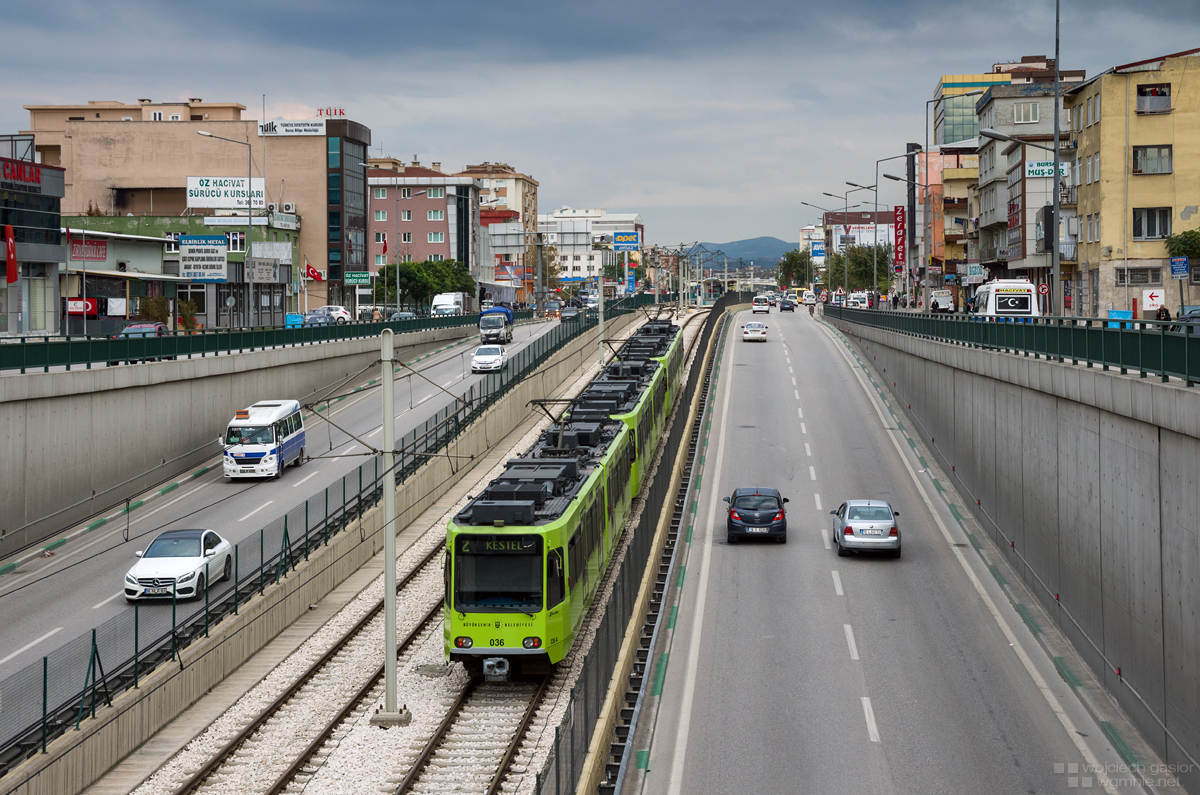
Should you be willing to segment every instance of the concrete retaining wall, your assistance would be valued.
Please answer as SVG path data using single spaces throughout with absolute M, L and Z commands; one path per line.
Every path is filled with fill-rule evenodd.
M 1200 790 L 1200 773 L 1179 748 L 1200 759 L 1200 491 L 1200 391 L 1108 371 L 947 344 L 839 321 L 835 324 L 855 336 L 915 424 L 980 521 L 1002 548 L 1013 546 L 1010 561 L 1109 690 L 1168 764 L 1189 765 L 1190 773 L 1179 776 L 1193 792 Z
M 265 398 L 305 399 L 369 365 L 379 357 L 378 337 L 229 355 L 125 366 L 0 377 L 0 559 L 41 541 L 216 454 L 216 441 L 236 409 Z M 477 332 L 472 326 L 406 333 L 397 337 L 398 355 L 406 360 Z M 271 384 L 272 394 L 263 394 L 264 384 Z
M 361 532 L 341 532 L 282 581 L 243 606 L 240 613 L 215 626 L 209 637 L 182 650 L 182 667 L 166 663 L 142 681 L 140 688 L 120 695 L 111 707 L 97 708 L 96 718 L 84 721 L 79 732 L 69 732 L 50 745 L 47 754 L 36 756 L 0 780 L 0 795 L 74 795 L 82 791 L 236 669 L 382 548 L 382 507 L 378 507 L 364 514 Z M 596 358 L 597 333 L 594 329 L 558 351 L 540 371 L 522 381 L 452 443 L 449 454 L 481 457 L 532 414 L 528 401 L 549 396 Z M 434 458 L 397 489 L 397 527 L 402 528 L 443 495 L 467 470 L 458 459 Z M 606 324 L 606 335 L 616 335 L 641 317 L 632 313 Z

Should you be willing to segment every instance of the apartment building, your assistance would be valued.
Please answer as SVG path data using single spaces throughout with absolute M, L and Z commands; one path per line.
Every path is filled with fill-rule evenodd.
M 1055 71 L 1055 59 L 1039 55 L 1022 57 L 1019 61 L 994 63 L 989 73 L 948 75 L 942 75 L 934 91 L 934 140 L 939 146 L 977 138 L 979 128 L 974 91 L 985 90 L 1001 85 L 1022 85 L 1053 84 Z M 1080 83 L 1084 78 L 1086 73 L 1081 70 L 1064 70 L 1059 73 L 1060 82 L 1064 84 Z
M 1200 48 L 1113 67 L 1066 92 L 1063 103 L 1070 117 L 1068 136 L 1075 154 L 1070 188 L 1077 193 L 1078 237 L 1078 265 L 1072 276 L 1079 284 L 1076 314 L 1103 317 L 1108 310 L 1134 311 L 1138 317 L 1150 315 L 1146 302 L 1164 298 L 1173 315 L 1180 306 L 1200 303 L 1200 263 L 1192 262 L 1188 279 L 1171 281 L 1166 237 L 1200 227 L 1197 186 L 1200 182 Z

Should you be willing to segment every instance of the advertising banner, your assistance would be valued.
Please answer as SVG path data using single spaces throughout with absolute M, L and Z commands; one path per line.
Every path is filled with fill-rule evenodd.
M 82 315 L 97 316 L 98 312 L 98 302 L 96 298 L 66 298 L 67 309 L 67 313 L 73 315 Z
M 248 191 L 246 177 L 198 177 L 188 176 L 187 180 L 186 199 L 188 208 L 207 209 L 246 209 Z M 265 179 L 256 177 L 250 182 L 252 209 L 266 209 L 265 188 Z
M 260 121 L 258 125 L 258 136 L 326 136 L 326 124 L 325 119 L 321 119 L 301 120 L 286 120 Z
M 371 282 L 371 275 L 369 271 L 343 271 L 343 282 L 345 285 L 368 286 Z
M 227 281 L 227 240 L 224 235 L 214 236 L 200 236 L 184 235 L 179 238 L 180 266 L 180 275 L 195 282 L 208 282 L 223 283 Z
M 277 283 L 279 280 L 279 272 L 278 267 L 279 263 L 278 259 L 253 257 L 253 281 L 260 284 Z
M 107 261 L 107 240 L 85 239 L 81 237 L 75 237 L 72 233 L 70 241 L 70 260 L 75 261 Z
M 814 264 L 819 265 L 824 264 L 825 258 L 825 245 L 824 241 L 817 241 L 815 240 L 810 243 L 812 256 Z
M 639 232 L 616 232 L 613 236 L 613 251 L 639 251 Z
M 894 207 L 893 229 L 894 233 L 893 244 L 893 262 L 898 267 L 906 266 L 907 246 L 907 236 L 906 209 L 903 205 Z

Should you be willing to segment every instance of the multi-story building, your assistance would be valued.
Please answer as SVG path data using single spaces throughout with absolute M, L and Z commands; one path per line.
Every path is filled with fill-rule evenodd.
M 15 256 L 15 274 L 10 264 L 4 286 L 0 287 L 0 334 L 56 333 L 60 329 L 58 307 L 60 262 L 66 262 L 65 241 L 60 228 L 60 204 L 64 191 L 64 171 L 59 167 L 36 163 L 33 136 L 6 136 L 0 137 L 0 223 L 4 228 L 6 249 Z
M 1181 282 L 1171 282 L 1166 237 L 1199 227 L 1196 186 L 1200 180 L 1200 48 L 1114 67 L 1067 91 L 1064 105 L 1070 116 L 1069 137 L 1073 140 L 1072 189 L 1077 192 L 1078 238 L 1078 265 L 1069 276 L 1077 288 L 1076 314 L 1098 317 L 1110 309 L 1148 314 L 1146 303 L 1164 299 L 1174 314 L 1179 305 L 1200 304 L 1200 263 L 1192 262 L 1189 277 Z
M 644 225 L 642 217 L 636 213 L 613 213 L 601 208 L 583 209 L 564 207 L 551 213 L 539 215 L 539 229 L 556 248 L 561 281 L 579 281 L 593 279 L 608 265 L 623 262 L 622 253 L 605 250 L 591 250 L 591 235 L 611 235 L 623 232 L 638 232 L 639 240 L 644 244 Z M 631 254 L 630 262 L 636 262 L 637 256 Z
M 295 306 L 295 295 L 303 290 L 309 303 L 353 304 L 353 289 L 343 289 L 344 272 L 366 271 L 366 155 L 371 130 L 356 122 L 343 118 L 263 122 L 243 118 L 244 105 L 193 98 L 179 103 L 93 101 L 80 105 L 28 105 L 31 129 L 41 161 L 66 169 L 63 215 L 92 217 L 142 216 L 164 219 L 156 234 L 185 231 L 173 228 L 170 221 L 185 215 L 212 218 L 207 223 L 229 231 L 246 226 L 245 179 L 251 177 L 253 243 L 279 242 L 282 230 L 298 232 L 295 261 L 279 268 L 278 290 Z M 235 245 L 231 244 L 227 282 L 208 286 L 208 304 L 223 306 L 229 297 L 248 310 L 232 315 L 263 323 L 261 300 L 248 308 L 249 274 Z M 241 197 L 227 202 L 207 200 L 195 179 L 240 180 Z M 325 275 L 324 281 L 305 281 L 306 263 Z
M 502 163 L 485 162 L 478 165 L 468 165 L 455 175 L 480 180 L 480 201 L 494 211 L 517 211 L 525 234 L 529 235 L 531 240 L 537 232 L 538 213 L 537 194 L 539 183 L 530 176 L 517 172 L 512 166 Z

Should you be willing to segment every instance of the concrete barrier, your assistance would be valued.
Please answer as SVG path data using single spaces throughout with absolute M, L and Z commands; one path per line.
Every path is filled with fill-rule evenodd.
M 378 337 L 246 353 L 127 366 L 0 377 L 0 523 L 0 558 L 10 556 L 213 456 L 216 441 L 236 409 L 270 397 L 305 399 L 361 370 L 379 358 Z M 478 333 L 473 326 L 411 332 L 397 337 L 398 355 L 407 360 Z M 262 394 L 263 383 L 271 383 L 272 394 Z
M 96 718 L 84 720 L 78 732 L 69 732 L 51 744 L 46 754 L 35 756 L 0 780 L 0 795 L 77 795 L 232 672 L 368 560 L 382 548 L 382 508 L 378 506 L 364 513 L 359 531 L 352 529 L 338 534 L 282 580 L 242 606 L 240 613 L 213 627 L 210 637 L 183 649 L 179 664 L 165 663 L 142 681 L 139 689 L 127 691 L 114 700 L 111 707 L 97 708 Z M 520 382 L 444 451 L 457 458 L 435 457 L 397 489 L 397 529 L 402 528 L 443 495 L 468 469 L 461 456 L 480 458 L 532 413 L 528 401 L 548 396 L 596 358 L 598 335 L 593 329 L 557 351 L 539 371 Z M 606 324 L 606 335 L 616 335 L 642 316 L 631 313 Z
M 834 323 L 859 341 L 882 382 L 892 391 L 983 527 L 1009 555 L 1014 568 L 1153 747 L 1192 792 L 1200 789 L 1200 687 L 1200 461 L 1200 391 L 1114 372 L 943 343 L 884 331 L 839 320 Z

